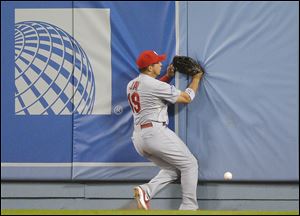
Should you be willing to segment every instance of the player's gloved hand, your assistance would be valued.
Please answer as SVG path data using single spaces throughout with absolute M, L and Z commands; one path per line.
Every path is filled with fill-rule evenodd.
M 204 73 L 204 71 L 199 62 L 198 62 L 192 58 L 187 56 L 175 56 L 173 59 L 172 63 L 174 67 L 174 70 L 184 74 L 186 74 L 190 76 L 193 76 L 198 73 Z

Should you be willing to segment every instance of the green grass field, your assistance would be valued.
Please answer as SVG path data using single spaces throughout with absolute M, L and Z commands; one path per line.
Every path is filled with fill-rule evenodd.
M 1 215 L 299 215 L 299 211 L 237 211 L 207 210 L 190 211 L 168 210 L 151 210 L 147 211 L 141 210 L 1 210 Z

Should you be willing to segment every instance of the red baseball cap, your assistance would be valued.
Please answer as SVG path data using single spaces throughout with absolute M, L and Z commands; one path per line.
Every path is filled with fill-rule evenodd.
M 166 59 L 166 54 L 160 55 L 158 55 L 155 51 L 151 50 L 145 50 L 147 51 L 143 51 L 139 56 L 136 61 L 136 63 L 139 69 L 145 68 L 150 65 L 156 63 L 163 61 Z

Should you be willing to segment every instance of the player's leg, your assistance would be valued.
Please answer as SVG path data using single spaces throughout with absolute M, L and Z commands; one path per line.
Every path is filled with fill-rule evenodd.
M 134 196 L 138 204 L 138 208 L 148 210 L 150 207 L 150 199 L 155 196 L 155 194 L 168 184 L 176 180 L 180 175 L 179 171 L 171 165 L 166 162 L 159 157 L 156 157 L 154 152 L 148 150 L 150 149 L 145 150 L 145 146 L 152 145 L 149 143 L 159 143 L 160 137 L 155 136 L 153 130 L 144 130 L 144 134 L 140 129 L 136 129 L 133 135 L 132 140 L 135 148 L 138 153 L 142 156 L 153 162 L 162 169 L 150 182 L 146 184 L 140 185 L 134 188 Z M 152 152 L 151 155 L 147 152 Z
M 182 202 L 180 209 L 185 210 L 193 210 L 198 209 L 197 195 L 196 195 L 198 179 L 198 163 L 196 159 L 185 144 L 183 142 L 174 132 L 167 128 L 158 132 L 161 133 L 161 140 L 160 144 L 161 148 L 159 156 L 163 158 L 167 163 L 171 164 L 175 167 L 180 170 L 181 174 L 181 181 L 182 193 L 183 197 Z
M 154 163 L 161 168 L 161 169 L 158 174 L 147 183 L 139 186 L 143 189 L 148 193 L 149 198 L 153 198 L 159 191 L 167 185 L 177 180 L 180 176 L 180 171 L 160 158 L 153 155 L 147 155 L 146 158 Z
M 192 210 L 198 208 L 196 193 L 197 184 L 198 180 L 198 166 L 197 161 L 191 153 L 187 147 L 179 138 L 175 133 L 166 127 L 160 126 L 162 127 L 145 128 L 147 129 L 141 131 L 140 135 L 141 137 L 140 142 L 138 142 L 138 147 L 139 151 L 143 156 L 148 157 L 153 156 L 157 158 L 161 158 L 165 163 L 170 165 L 175 172 L 176 168 L 180 170 L 181 174 L 181 182 L 183 197 L 182 203 L 179 209 L 187 209 Z M 169 183 L 168 177 L 166 177 L 166 173 L 162 172 L 160 175 L 159 173 L 156 184 L 157 185 L 153 184 L 154 189 L 154 193 L 164 186 Z M 136 142 L 136 139 L 132 141 Z

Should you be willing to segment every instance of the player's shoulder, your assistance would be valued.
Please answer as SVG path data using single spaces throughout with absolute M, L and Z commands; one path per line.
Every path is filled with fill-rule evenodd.
M 136 81 L 138 77 L 135 77 L 135 78 L 129 81 L 127 85 L 127 88 L 132 85 L 132 83 Z
M 146 85 L 151 85 L 153 87 L 160 86 L 158 85 L 163 85 L 167 84 L 168 86 L 168 84 L 159 80 L 154 78 L 147 75 L 141 75 L 142 78 Z
M 169 88 L 171 85 L 169 83 L 158 80 L 160 79 L 155 79 L 154 85 L 155 83 L 155 88 Z
M 135 78 L 128 82 L 127 86 L 127 90 L 134 82 L 138 81 L 139 83 L 140 88 L 145 89 L 150 91 L 158 88 L 164 86 L 164 87 L 169 86 L 169 84 L 161 81 L 152 77 L 149 76 L 145 74 L 140 74 L 139 76 Z
M 148 80 L 147 78 L 147 82 L 144 83 L 144 86 L 150 91 L 157 91 L 159 89 L 164 88 L 168 88 L 169 84 L 161 81 L 157 79 L 151 77 L 150 76 Z

